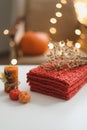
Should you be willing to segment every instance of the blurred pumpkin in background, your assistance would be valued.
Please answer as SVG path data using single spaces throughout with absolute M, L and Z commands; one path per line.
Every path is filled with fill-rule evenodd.
M 22 51 L 23 55 L 39 55 L 45 53 L 48 49 L 49 37 L 47 33 L 41 32 L 35 32 L 27 31 L 29 32 L 25 32 L 25 33 L 21 39 L 20 41 L 20 45 L 19 43 L 20 47 L 21 51 Z

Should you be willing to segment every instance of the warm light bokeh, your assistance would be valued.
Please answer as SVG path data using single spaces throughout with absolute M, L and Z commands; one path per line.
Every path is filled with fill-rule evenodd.
M 77 15 L 79 22 L 85 25 L 87 25 L 87 0 L 75 0 L 75 3 L 74 4 Z

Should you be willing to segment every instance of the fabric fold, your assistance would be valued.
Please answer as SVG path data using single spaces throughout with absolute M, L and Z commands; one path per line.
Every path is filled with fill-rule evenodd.
M 66 71 L 62 70 L 58 71 L 59 70 L 52 70 L 48 71 L 43 68 L 40 66 L 37 67 L 31 70 L 27 73 L 27 82 L 30 86 L 30 90 L 33 91 L 37 92 L 51 96 L 67 100 L 74 96 L 83 86 L 87 81 L 87 65 L 82 65 L 84 66 L 77 67 Z

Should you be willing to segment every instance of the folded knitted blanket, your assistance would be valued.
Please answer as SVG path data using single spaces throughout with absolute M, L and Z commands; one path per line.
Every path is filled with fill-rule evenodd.
M 27 73 L 27 82 L 29 83 L 31 91 L 35 91 L 43 94 L 49 95 L 55 97 L 56 97 L 67 100 L 74 96 L 87 81 L 87 65 L 82 65 L 84 66 L 77 67 L 66 71 L 62 70 L 52 70 L 48 71 L 43 68 L 40 66 L 37 67 L 31 70 Z

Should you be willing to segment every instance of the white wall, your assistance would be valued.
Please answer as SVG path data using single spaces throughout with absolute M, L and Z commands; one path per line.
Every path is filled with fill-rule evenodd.
M 26 0 L 12 0 L 12 17 L 11 21 L 13 25 L 15 21 L 18 17 L 26 15 L 25 14 L 25 10 Z
M 9 45 L 8 44 L 9 40 L 8 36 L 4 36 L 3 34 L 3 30 L 7 28 L 9 29 L 10 27 L 11 11 L 12 9 L 11 10 L 12 1 L 10 0 L 0 0 L 0 53 L 2 53 L 9 50 Z
M 8 29 L 12 28 L 11 27 L 14 23 L 16 19 L 20 16 L 24 15 L 25 9 L 25 4 L 26 0 L 0 0 L 0 54 L 6 52 L 10 50 L 9 44 L 10 38 L 9 40 L 9 36 L 4 36 L 3 34 L 3 30 L 7 28 Z

